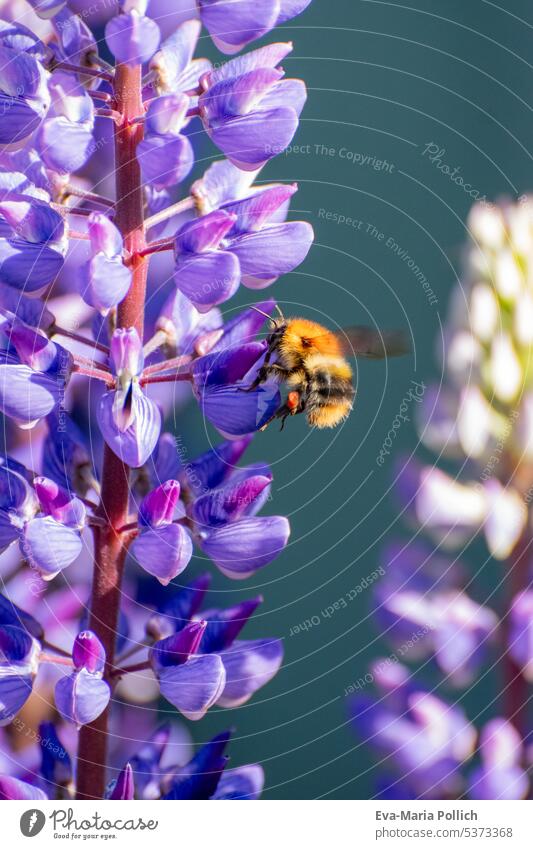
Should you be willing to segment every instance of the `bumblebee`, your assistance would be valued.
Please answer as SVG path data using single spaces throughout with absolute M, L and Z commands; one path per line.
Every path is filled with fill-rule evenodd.
M 334 332 L 313 321 L 302 318 L 284 318 L 280 312 L 280 320 L 268 317 L 273 327 L 267 338 L 268 345 L 263 363 L 253 382 L 245 391 L 252 391 L 270 378 L 285 383 L 289 390 L 286 400 L 263 426 L 262 431 L 275 419 L 281 419 L 281 430 L 289 416 L 305 413 L 309 425 L 318 428 L 334 428 L 347 417 L 352 409 L 355 397 L 352 368 L 345 358 L 349 356 L 377 359 L 405 354 L 411 351 L 406 334 L 402 331 L 382 331 L 362 326 L 355 326 Z

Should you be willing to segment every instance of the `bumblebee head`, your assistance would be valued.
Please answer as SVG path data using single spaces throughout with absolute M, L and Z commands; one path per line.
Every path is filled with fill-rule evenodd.
M 269 339 L 276 338 L 282 335 L 287 325 L 287 322 L 279 306 L 276 303 L 276 309 L 279 314 L 279 318 L 274 318 L 262 310 L 255 306 L 252 306 L 252 309 L 264 316 L 268 321 L 270 326 Z

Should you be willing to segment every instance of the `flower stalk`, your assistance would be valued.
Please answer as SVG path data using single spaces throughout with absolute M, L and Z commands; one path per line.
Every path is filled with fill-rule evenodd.
M 139 114 L 143 110 L 140 66 L 117 65 L 114 83 L 114 107 L 122 116 L 115 129 L 116 225 L 123 236 L 125 249 L 131 256 L 132 282 L 128 293 L 117 309 L 117 328 L 135 327 L 141 339 L 143 333 L 147 270 L 148 262 L 141 254 L 145 247 L 145 232 L 141 173 L 135 150 L 143 137 L 143 124 L 130 124 L 130 118 Z M 106 444 L 102 470 L 102 489 L 99 517 L 105 519 L 107 526 L 94 528 L 95 558 L 92 592 L 89 613 L 89 628 L 99 636 L 106 653 L 105 681 L 111 682 L 115 658 L 115 649 L 123 569 L 129 539 L 120 531 L 128 522 L 129 468 Z M 77 797 L 81 799 L 101 799 L 105 791 L 108 735 L 109 706 L 95 721 L 82 727 L 79 738 Z

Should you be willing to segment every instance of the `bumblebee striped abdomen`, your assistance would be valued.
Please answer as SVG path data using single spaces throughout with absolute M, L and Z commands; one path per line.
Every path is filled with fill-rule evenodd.
M 304 370 L 299 371 L 290 377 L 288 384 L 306 389 L 302 392 L 305 402 L 305 410 L 309 424 L 319 428 L 333 427 L 337 425 L 348 416 L 352 408 L 355 393 L 352 382 L 352 371 L 349 365 L 342 357 L 319 354 L 313 354 L 306 358 Z

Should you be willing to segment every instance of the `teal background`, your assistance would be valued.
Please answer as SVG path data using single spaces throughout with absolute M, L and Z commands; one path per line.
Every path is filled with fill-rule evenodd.
M 282 435 L 274 427 L 257 437 L 247 457 L 271 461 L 275 476 L 273 496 L 265 511 L 289 515 L 293 529 L 289 547 L 277 561 L 242 586 L 217 578 L 221 602 L 263 593 L 266 601 L 247 632 L 248 636 L 280 635 L 285 638 L 286 662 L 280 674 L 247 705 L 235 711 L 216 711 L 191 731 L 199 742 L 231 721 L 237 726 L 231 764 L 261 761 L 268 777 L 265 798 L 369 798 L 375 791 L 375 756 L 355 735 L 348 722 L 345 688 L 365 674 L 371 659 L 390 652 L 372 619 L 372 590 L 367 590 L 328 617 L 321 614 L 378 567 L 386 540 L 409 537 L 391 490 L 394 456 L 379 467 L 375 460 L 412 381 L 439 380 L 438 350 L 448 297 L 459 273 L 466 215 L 476 196 L 515 198 L 531 188 L 531 41 L 533 20 L 529 3 L 506 0 L 505 6 L 483 0 L 414 0 L 409 4 L 368 0 L 315 0 L 306 12 L 280 30 L 279 38 L 294 40 L 295 50 L 283 63 L 288 75 L 303 77 L 310 93 L 293 150 L 276 158 L 263 173 L 264 179 L 298 181 L 291 216 L 311 221 L 317 240 L 306 262 L 272 289 L 287 314 L 301 313 L 333 326 L 359 322 L 408 327 L 414 339 L 414 356 L 386 363 L 359 363 L 357 406 L 345 426 L 331 433 L 310 432 L 301 420 L 290 421 Z M 205 448 L 205 430 L 198 428 L 197 409 L 187 409 L 181 427 L 194 453 Z M 445 150 L 439 157 L 471 187 L 468 192 L 439 170 L 423 152 L 430 142 Z M 418 442 L 412 421 L 398 429 L 392 455 L 415 451 Z M 432 303 L 413 271 L 386 243 L 390 238 L 405 251 L 425 276 L 438 301 Z M 471 714 L 479 714 L 491 683 L 485 680 L 465 705 Z M 387 161 L 392 168 L 355 164 L 345 157 L 348 151 Z M 318 616 L 321 624 L 295 634 L 295 625 Z M 362 222 L 358 225 L 335 223 L 340 215 Z

